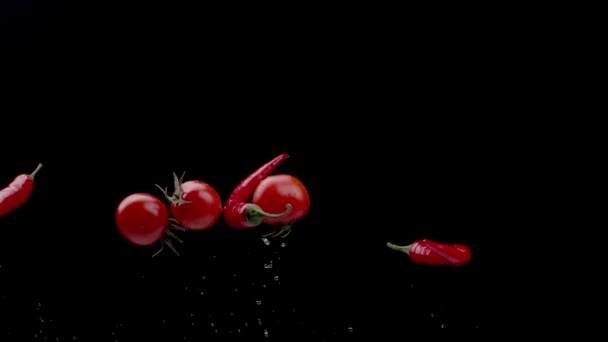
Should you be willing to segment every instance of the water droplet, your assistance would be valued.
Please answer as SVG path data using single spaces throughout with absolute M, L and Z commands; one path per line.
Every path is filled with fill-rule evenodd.
M 445 324 L 442 323 L 440 326 L 441 328 L 445 328 Z
M 59 341 L 59 337 L 58 338 L 57 336 L 56 341 Z
M 411 283 L 410 288 L 414 288 L 414 284 L 412 284 Z
M 234 316 L 234 312 L 230 312 L 230 316 Z
M 265 264 L 264 267 L 266 269 L 271 269 L 273 267 L 272 263 L 268 263 L 270 264 Z
M 77 338 L 76 336 L 73 336 L 73 339 L 74 341 L 78 339 Z
M 237 333 L 241 334 L 239 333 L 241 333 L 241 329 L 239 328 L 237 328 Z
M 205 280 L 206 278 L 206 276 L 202 276 L 202 278 L 200 279 Z
M 256 303 L 257 305 L 261 305 L 262 303 L 262 301 L 261 300 L 257 300 Z
M 40 322 L 43 323 L 44 323 L 44 319 L 42 318 L 40 318 Z
M 263 238 L 262 240 L 264 244 L 268 246 L 269 244 L 270 246 L 270 242 L 267 238 Z
M 434 313 L 431 313 L 430 316 L 432 318 L 434 318 L 435 317 Z
M 215 326 L 214 322 L 211 322 L 210 325 L 212 327 L 214 327 Z
M 267 329 L 264 329 L 264 336 L 268 338 L 269 337 L 269 333 Z
M 195 322 L 192 322 L 191 325 L 194 326 L 195 324 Z
M 34 337 L 35 338 L 39 337 L 38 336 L 35 332 Z
M 245 322 L 244 325 L 246 327 L 248 327 L 248 322 Z
M 280 246 L 284 248 L 287 246 L 286 243 L 281 243 L 281 245 Z
M 352 327 L 348 327 L 347 330 L 350 334 L 351 333 L 353 332 L 353 328 Z
M 267 288 L 267 285 L 265 284 L 262 285 L 263 288 Z
M 215 334 L 219 334 L 219 330 L 217 329 L 215 329 L 214 332 Z
M 233 273 L 233 278 L 236 278 L 237 276 L 237 274 L 235 273 Z
M 276 281 L 280 280 L 279 279 L 279 276 L 275 276 L 274 279 Z
M 234 292 L 238 292 L 238 288 L 236 288 L 235 287 Z
M 194 317 L 194 313 L 190 313 L 190 317 Z
M 204 292 L 202 291 L 200 292 L 201 296 L 204 295 Z

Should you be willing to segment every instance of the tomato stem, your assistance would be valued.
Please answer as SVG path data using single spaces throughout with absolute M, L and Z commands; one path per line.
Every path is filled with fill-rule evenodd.
M 167 201 L 172 202 L 172 198 L 168 195 L 168 191 L 166 187 L 164 188 L 157 184 L 155 184 L 156 187 L 160 189 L 164 196 Z
M 411 245 L 403 246 L 396 245 L 390 242 L 387 242 L 387 247 L 389 247 L 391 249 L 402 252 L 409 255 L 411 247 Z
M 179 225 L 177 221 L 173 218 L 170 219 L 169 227 L 167 228 L 183 232 L 187 231 L 186 230 L 186 229 Z
M 180 255 L 172 241 L 174 240 L 182 244 L 184 241 L 171 230 L 187 231 L 175 222 L 177 222 L 174 218 L 170 218 L 169 227 L 165 230 L 164 235 L 160 240 L 161 245 L 158 251 L 151 256 L 154 257 L 158 255 L 163 251 L 165 246 L 166 246 L 178 256 Z
M 182 176 L 178 178 L 175 172 L 173 172 L 174 184 L 174 191 L 172 197 L 172 203 L 176 205 L 180 205 L 184 204 L 191 203 L 190 201 L 186 201 L 182 199 L 183 193 L 181 188 L 181 184 L 185 175 L 185 170 L 182 174 Z
M 290 224 L 284 224 L 277 228 L 276 225 L 272 232 L 269 233 L 264 235 L 264 237 L 268 237 L 275 238 L 275 237 L 284 238 L 288 236 L 291 232 L 292 231 L 291 226 L 292 228 L 293 223 L 288 223 Z
M 179 179 L 174 171 L 173 173 L 174 191 L 172 195 L 168 195 L 168 190 L 166 187 L 164 188 L 157 184 L 154 185 L 160 189 L 164 196 L 167 201 L 174 205 L 179 205 L 191 203 L 191 201 L 187 201 L 182 199 L 183 193 L 181 189 L 181 184 L 185 175 L 184 171 Z
M 33 180 L 36 175 L 43 166 L 43 164 L 41 163 L 39 163 L 36 168 L 29 176 L 29 178 Z
M 161 242 L 161 246 L 160 246 L 159 250 L 152 255 L 153 258 L 160 254 L 164 249 L 164 243 Z
M 183 243 L 183 241 L 174 233 L 170 230 L 168 228 L 165 232 L 165 233 L 168 237 L 173 239 L 181 243 Z
M 173 244 L 172 240 L 166 239 L 165 238 L 164 243 L 170 249 L 178 256 L 180 256 L 179 252 L 177 250 Z

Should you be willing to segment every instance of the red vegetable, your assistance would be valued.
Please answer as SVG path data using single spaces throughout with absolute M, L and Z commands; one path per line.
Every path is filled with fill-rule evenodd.
M 169 213 L 167 207 L 161 200 L 154 196 L 146 193 L 136 193 L 128 196 L 121 201 L 116 210 L 116 220 L 120 233 L 130 242 L 135 244 L 144 246 L 153 244 L 160 240 L 169 224 Z
M 237 229 L 243 229 L 256 227 L 260 225 L 265 218 L 279 218 L 289 215 L 292 206 L 286 203 L 284 212 L 277 214 L 272 214 L 264 212 L 259 206 L 252 203 L 248 203 L 249 198 L 253 193 L 262 180 L 269 176 L 281 163 L 290 156 L 284 153 L 276 157 L 259 168 L 240 183 L 233 191 L 227 200 L 225 204 L 223 215 L 225 222 L 229 227 Z
M 388 242 L 387 245 L 391 249 L 407 253 L 411 261 L 417 264 L 421 264 L 437 266 L 462 266 L 468 263 L 471 259 L 471 252 L 467 246 L 457 244 L 453 245 L 449 245 L 435 242 L 427 239 L 423 239 L 406 246 L 399 246 Z
M 30 197 L 34 188 L 34 178 L 37 173 L 43 166 L 41 162 L 31 174 L 23 174 L 19 175 L 7 186 L 0 191 L 0 217 L 1 217 L 15 210 L 24 204 Z
M 197 180 L 192 180 L 182 183 L 183 174 L 178 180 L 177 174 L 173 173 L 175 190 L 171 196 L 169 196 L 166 189 L 161 189 L 168 201 L 171 203 L 170 208 L 172 214 L 178 224 L 182 227 L 189 230 L 204 230 L 209 228 L 215 224 L 221 215 L 222 209 L 221 198 L 215 189 L 207 183 Z
M 264 218 L 265 223 L 272 224 L 279 228 L 267 235 L 274 237 L 278 236 L 285 237 L 291 232 L 291 226 L 298 220 L 302 218 L 308 213 L 310 206 L 310 199 L 309 194 L 306 188 L 300 180 L 293 176 L 284 174 L 272 175 L 261 181 L 253 195 L 252 202 L 260 207 L 266 212 L 274 214 L 281 213 L 287 204 L 291 205 L 292 209 L 289 214 L 279 218 Z
M 175 254 L 179 255 L 170 238 L 172 238 L 180 242 L 182 241 L 168 229 L 170 225 L 169 220 L 169 211 L 166 205 L 157 197 L 146 193 L 135 193 L 128 196 L 121 201 L 117 207 L 115 215 L 117 224 L 119 231 L 125 239 L 134 244 L 142 246 L 148 246 L 161 241 L 161 248 L 155 255 L 160 253 L 166 244 Z

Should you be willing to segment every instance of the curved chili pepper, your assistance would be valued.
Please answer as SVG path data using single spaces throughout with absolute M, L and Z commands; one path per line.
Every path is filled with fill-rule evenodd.
M 468 263 L 471 259 L 471 253 L 468 247 L 460 244 L 450 245 L 439 243 L 428 239 L 424 239 L 405 246 L 399 246 L 391 243 L 387 243 L 388 247 L 394 250 L 403 252 L 407 254 L 413 263 L 437 266 L 462 266 Z
M 261 181 L 267 177 L 284 161 L 290 156 L 285 153 L 276 157 L 259 168 L 242 181 L 233 191 L 227 200 L 224 207 L 223 214 L 225 222 L 229 227 L 237 229 L 253 228 L 260 225 L 265 218 L 280 218 L 289 214 L 292 208 L 290 204 L 286 204 L 286 209 L 283 213 L 277 214 L 271 214 L 263 211 L 261 207 L 252 203 L 247 202 Z
M 19 175 L 7 186 L 0 191 L 0 217 L 1 217 L 13 211 L 23 205 L 29 198 L 34 188 L 34 178 L 38 171 L 42 168 L 43 164 L 38 164 L 37 168 L 30 174 L 23 174 Z

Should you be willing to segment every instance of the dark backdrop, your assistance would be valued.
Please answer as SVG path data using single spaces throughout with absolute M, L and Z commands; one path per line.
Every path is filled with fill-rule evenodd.
M 27 205 L 1 219 L 4 243 L 0 254 L 2 332 L 4 336 L 43 336 L 63 339 L 118 335 L 124 341 L 150 334 L 166 336 L 166 340 L 231 334 L 249 338 L 263 335 L 265 330 L 280 341 L 306 335 L 309 340 L 340 338 L 366 330 L 401 333 L 404 326 L 412 330 L 439 328 L 476 328 L 484 325 L 482 302 L 489 299 L 482 270 L 486 249 L 481 238 L 491 221 L 491 205 L 486 202 L 494 181 L 483 174 L 492 168 L 481 164 L 487 150 L 431 135 L 423 148 L 389 152 L 367 146 L 345 146 L 332 139 L 307 138 L 315 134 L 303 133 L 269 142 L 237 146 L 224 149 L 220 139 L 212 139 L 215 148 L 197 147 L 197 139 L 186 139 L 182 148 L 156 149 L 157 140 L 143 134 L 134 135 L 117 149 L 106 147 L 98 141 L 82 141 L 55 153 L 41 153 L 36 146 L 23 150 L 23 155 L 4 158 L 1 178 L 6 184 L 17 174 L 31 171 L 39 160 L 45 165 L 36 179 L 36 189 Z M 221 222 L 208 231 L 187 233 L 179 258 L 166 251 L 157 257 L 150 258 L 157 248 L 132 247 L 118 234 L 114 221 L 114 209 L 122 198 L 136 191 L 160 195 L 153 185 L 170 183 L 171 172 L 186 171 L 187 179 L 197 178 L 213 185 L 224 200 L 243 177 L 269 159 L 284 151 L 292 155 L 276 172 L 297 175 L 309 188 L 312 204 L 310 214 L 294 226 L 294 233 L 283 241 L 272 240 L 266 246 L 257 230 L 246 232 L 228 230 Z M 474 255 L 471 264 L 461 268 L 436 268 L 410 264 L 406 256 L 387 250 L 386 241 L 406 244 L 422 238 L 469 245 Z M 293 145 L 291 139 L 311 143 Z
M 36 179 L 36 188 L 28 204 L 0 220 L 2 239 L 0 256 L 0 332 L 3 340 L 84 340 L 133 341 L 157 335 L 168 341 L 231 336 L 243 339 L 339 341 L 370 333 L 379 337 L 432 329 L 475 329 L 493 324 L 490 308 L 497 294 L 489 289 L 486 259 L 490 250 L 486 232 L 507 227 L 499 213 L 501 193 L 509 185 L 509 145 L 518 138 L 509 136 L 504 123 L 493 115 L 508 111 L 509 103 L 500 98 L 493 79 L 506 68 L 492 60 L 496 52 L 481 31 L 427 30 L 384 30 L 379 33 L 352 25 L 352 32 L 336 24 L 325 30 L 276 30 L 272 37 L 244 32 L 223 40 L 207 32 L 181 30 L 186 24 L 176 19 L 172 37 L 157 36 L 115 16 L 110 28 L 99 14 L 88 19 L 71 15 L 85 8 L 21 3 L 3 7 L 5 42 L 32 48 L 9 64 L 10 77 L 5 77 L 3 143 L 0 183 L 8 184 L 17 174 L 31 172 L 39 161 L 45 164 Z M 187 233 L 178 258 L 167 251 L 153 259 L 156 248 L 134 247 L 118 235 L 113 213 L 120 200 L 132 192 L 158 193 L 154 183 L 169 184 L 172 171 L 213 184 L 224 201 L 238 182 L 263 163 L 284 151 L 292 156 L 274 173 L 289 173 L 301 179 L 311 192 L 311 211 L 285 240 L 262 241 L 260 230 L 232 231 L 219 222 L 210 231 Z M 412 264 L 406 256 L 386 249 L 386 241 L 405 244 L 424 238 L 469 245 L 474 255 L 471 263 L 461 268 L 438 268 Z M 130 47 L 139 46 L 160 40 L 164 52 L 133 54 Z M 194 46 L 199 33 L 218 46 Z

